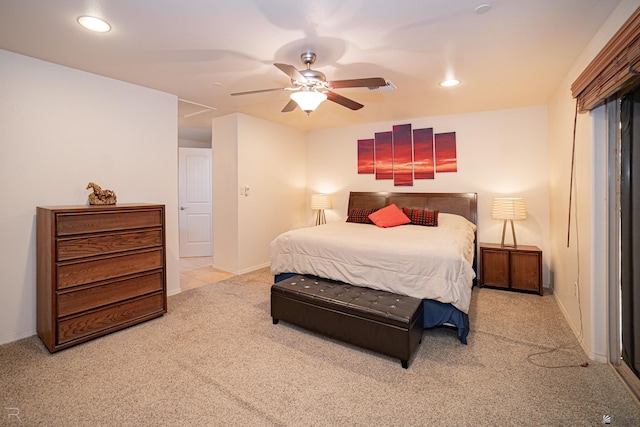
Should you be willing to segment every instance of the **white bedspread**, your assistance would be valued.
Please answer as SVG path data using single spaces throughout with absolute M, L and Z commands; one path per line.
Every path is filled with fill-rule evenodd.
M 440 213 L 438 227 L 410 225 L 379 229 L 376 225 L 339 222 L 288 231 L 274 239 L 270 246 L 271 274 L 290 273 L 307 274 L 423 299 L 430 299 L 451 304 L 468 315 L 473 279 L 475 275 L 472 266 L 474 254 L 474 237 L 475 225 L 460 216 Z

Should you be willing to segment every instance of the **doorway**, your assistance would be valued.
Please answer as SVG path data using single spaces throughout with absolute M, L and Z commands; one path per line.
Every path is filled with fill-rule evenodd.
M 179 147 L 179 257 L 212 257 L 212 150 L 207 148 L 195 148 Z

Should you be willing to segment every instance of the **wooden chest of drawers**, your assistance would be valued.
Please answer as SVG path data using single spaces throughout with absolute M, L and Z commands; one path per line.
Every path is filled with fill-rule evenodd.
M 164 205 L 123 204 L 112 206 L 68 206 L 37 207 L 37 333 L 51 353 L 162 315 L 166 312 L 166 270 Z

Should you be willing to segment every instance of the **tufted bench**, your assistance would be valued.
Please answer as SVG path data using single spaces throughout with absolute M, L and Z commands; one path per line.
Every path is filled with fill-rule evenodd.
M 294 324 L 329 337 L 400 359 L 403 368 L 407 368 L 410 357 L 421 341 L 423 328 L 423 305 L 420 299 L 322 279 L 307 278 L 297 275 L 273 284 L 271 288 L 271 314 L 275 325 L 280 320 Z

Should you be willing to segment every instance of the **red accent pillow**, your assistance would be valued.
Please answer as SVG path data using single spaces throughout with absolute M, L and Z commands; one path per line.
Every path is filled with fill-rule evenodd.
M 438 218 L 439 210 L 428 210 L 409 208 L 402 208 L 403 213 L 410 219 L 411 223 L 416 225 L 431 226 L 438 226 Z
M 369 215 L 369 219 L 377 226 L 383 228 L 392 227 L 409 223 L 412 221 L 394 204 L 391 204 Z

